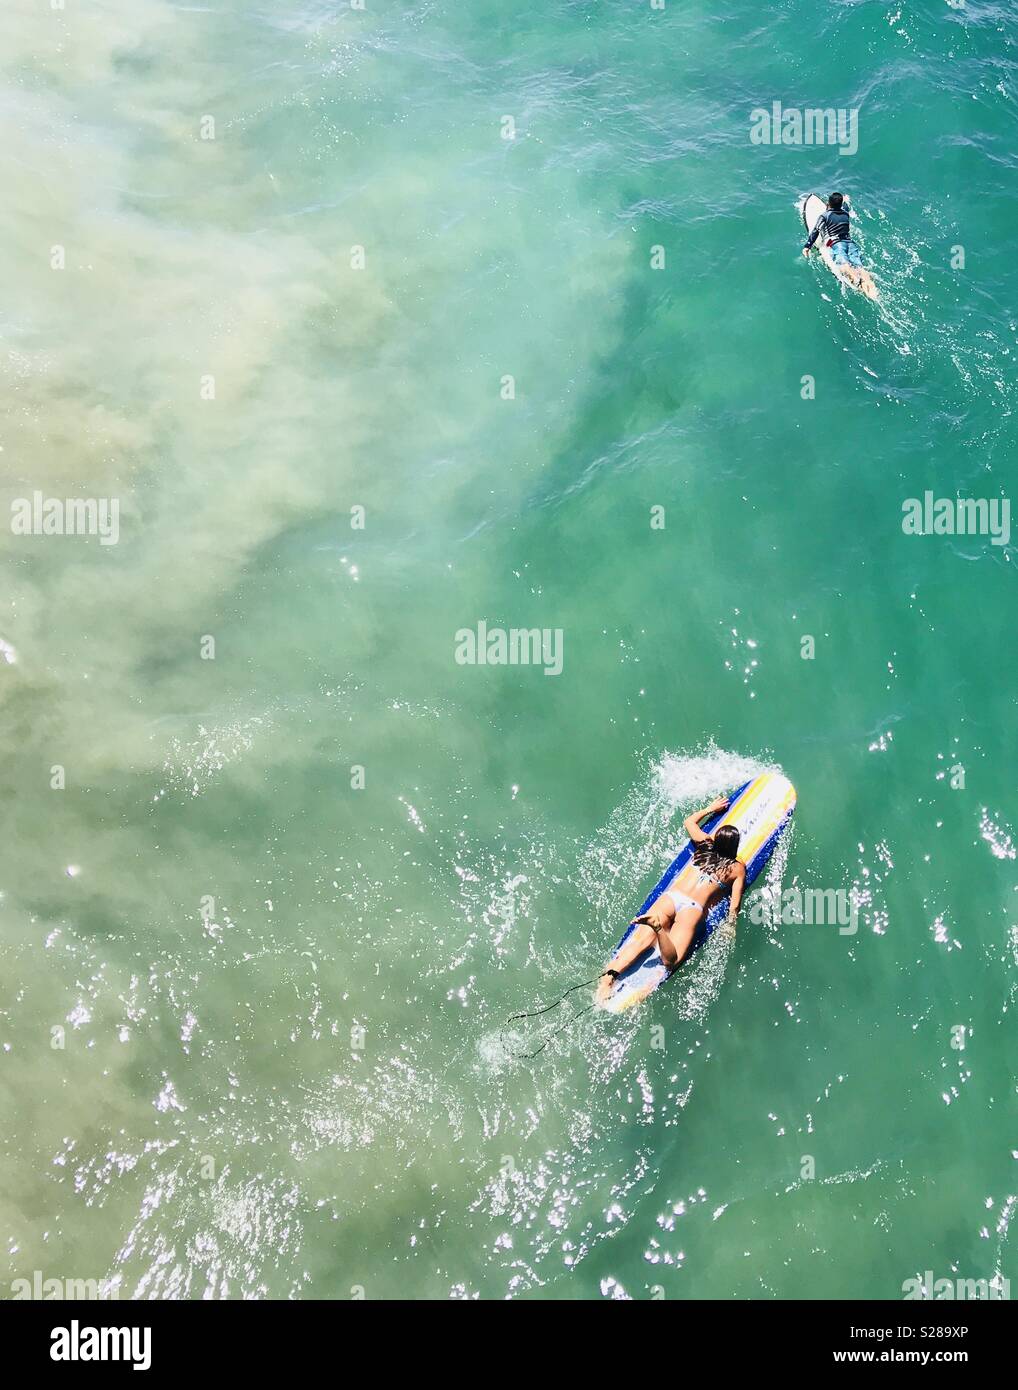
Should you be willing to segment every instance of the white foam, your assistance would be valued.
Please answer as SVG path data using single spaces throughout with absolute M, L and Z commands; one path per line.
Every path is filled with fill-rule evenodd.
M 758 757 L 723 750 L 712 742 L 688 752 L 667 752 L 648 767 L 647 774 L 631 791 L 594 838 L 580 864 L 581 886 L 599 919 L 609 931 L 622 922 L 637 902 L 644 877 L 653 869 L 661 869 L 676 852 L 683 837 L 680 821 L 687 813 L 719 795 L 732 793 L 737 787 L 767 771 L 781 771 L 776 765 Z
M 725 793 L 765 772 L 781 770 L 775 765 L 753 757 L 726 751 L 711 743 L 703 750 L 688 754 L 666 753 L 655 768 L 656 781 L 662 796 L 674 806 L 706 800 Z

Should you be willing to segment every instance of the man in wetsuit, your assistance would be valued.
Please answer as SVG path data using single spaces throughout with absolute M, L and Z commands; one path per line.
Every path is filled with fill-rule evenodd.
M 863 268 L 860 248 L 851 235 L 849 209 L 845 206 L 843 193 L 834 192 L 829 195 L 826 211 L 821 215 L 803 247 L 803 255 L 808 258 L 815 243 L 821 237 L 821 253 L 839 276 L 872 299 L 878 299 L 878 291 L 868 271 Z

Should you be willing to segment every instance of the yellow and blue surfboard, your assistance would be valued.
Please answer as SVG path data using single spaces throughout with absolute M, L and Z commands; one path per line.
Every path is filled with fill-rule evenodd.
M 739 859 L 746 865 L 747 890 L 764 868 L 789 824 L 796 805 L 796 790 L 785 777 L 776 773 L 766 773 L 741 786 L 731 797 L 728 809 L 703 824 L 704 833 L 711 834 L 723 824 L 735 825 L 740 831 Z M 667 980 L 670 974 L 655 945 L 629 967 L 618 980 L 603 1006 L 608 1012 L 619 1013 L 640 1002 Z M 635 915 L 644 914 L 692 858 L 692 844 L 688 840 Z M 699 925 L 690 950 L 690 954 L 703 944 L 728 914 L 728 899 L 726 895 L 713 905 Z M 629 925 L 616 950 L 622 946 L 635 927 Z

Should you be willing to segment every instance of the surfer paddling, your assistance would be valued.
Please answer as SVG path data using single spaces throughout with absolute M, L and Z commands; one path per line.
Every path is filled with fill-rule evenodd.
M 808 259 L 814 244 L 821 240 L 820 253 L 833 271 L 847 283 L 858 289 L 873 301 L 879 299 L 879 292 L 870 274 L 862 265 L 860 248 L 851 235 L 850 220 L 851 215 L 840 192 L 832 192 L 828 198 L 826 209 L 819 217 L 803 248 L 803 255 Z
M 634 919 L 634 930 L 620 947 L 599 981 L 597 996 L 602 1001 L 609 996 L 619 976 L 646 951 L 656 944 L 666 967 L 673 972 L 687 955 L 700 921 L 718 898 L 731 893 L 728 918 L 722 931 L 734 936 L 736 920 L 746 881 L 746 867 L 737 857 L 740 833 L 734 825 L 721 825 L 711 837 L 700 828 L 701 821 L 728 808 L 728 800 L 720 798 L 686 818 L 683 826 L 693 844 L 693 855 L 646 913 Z

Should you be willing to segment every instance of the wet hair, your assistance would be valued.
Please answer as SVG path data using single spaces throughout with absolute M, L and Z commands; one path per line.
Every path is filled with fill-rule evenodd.
M 833 192 L 829 195 L 828 202 L 828 207 L 832 210 L 841 210 L 844 200 L 844 195 L 839 192 Z
M 694 850 L 693 859 L 697 866 L 709 870 L 719 870 L 725 868 L 736 859 L 741 835 L 737 827 L 730 825 L 723 825 L 706 841 L 699 843 Z

